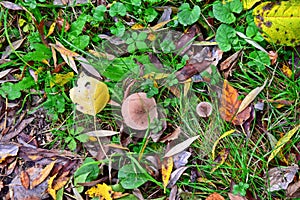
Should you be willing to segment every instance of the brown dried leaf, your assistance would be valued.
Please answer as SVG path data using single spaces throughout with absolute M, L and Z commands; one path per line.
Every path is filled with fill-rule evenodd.
M 0 163 L 2 163 L 7 157 L 11 157 L 16 156 L 19 150 L 19 147 L 17 145 L 4 143 L 0 143 Z
M 230 76 L 231 74 L 232 68 L 235 67 L 238 61 L 238 59 L 241 55 L 242 54 L 242 50 L 240 50 L 229 57 L 224 61 L 220 64 L 220 70 L 222 71 L 227 70 L 224 72 L 224 76 L 226 80 L 229 74 Z
M 69 175 L 69 171 L 64 171 L 66 172 L 63 172 L 61 176 L 60 176 L 55 180 L 53 182 L 53 189 L 57 191 L 58 190 L 62 188 L 66 185 L 70 178 L 71 177 L 66 177 Z
M 43 169 L 38 177 L 32 181 L 31 189 L 35 188 L 35 187 L 41 183 L 47 178 L 50 173 L 56 162 L 57 161 L 54 161 L 52 162 Z
M 30 183 L 30 181 L 28 173 L 25 171 L 21 171 L 20 178 L 20 180 L 24 188 L 29 189 Z
M 206 199 L 207 200 L 225 200 L 225 198 L 219 194 L 215 192 L 215 193 L 210 194 Z
M 300 198 L 300 181 L 296 181 L 298 182 L 289 185 L 286 192 L 287 197 L 294 198 Z
M 179 127 L 177 127 L 173 132 L 167 135 L 160 139 L 160 142 L 164 142 L 163 143 L 167 141 L 171 141 L 177 139 L 181 132 L 181 128 Z
M 238 114 L 236 116 L 236 114 L 241 103 L 240 99 L 239 101 L 238 99 L 238 95 L 239 97 L 237 90 L 231 86 L 229 84 L 227 80 L 224 80 L 224 82 L 222 92 L 220 109 L 219 110 L 221 118 L 225 120 L 226 121 L 231 122 L 235 125 L 242 125 L 250 116 L 251 109 L 252 108 L 248 107 Z

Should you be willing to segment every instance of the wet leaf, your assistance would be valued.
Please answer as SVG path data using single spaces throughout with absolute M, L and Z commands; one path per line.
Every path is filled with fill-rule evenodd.
M 83 72 L 82 72 L 79 77 L 78 81 L 77 82 L 77 87 L 72 88 L 70 91 L 70 97 L 72 101 L 76 104 L 76 109 L 85 114 L 88 114 L 94 116 L 98 113 L 105 107 L 109 100 L 110 96 L 108 90 L 108 88 L 106 84 L 94 78 L 88 76 Z
M 224 200 L 226 199 L 219 194 L 215 192 L 215 193 L 210 194 L 206 199 L 207 200 Z
M 164 189 L 164 193 L 166 192 L 166 188 L 168 184 L 171 174 L 171 173 L 173 169 L 173 158 L 171 157 L 167 157 L 166 159 L 166 156 L 163 160 L 162 167 L 162 178 Z
M 34 188 L 44 181 L 48 176 L 53 168 L 56 162 L 57 161 L 54 161 L 52 162 L 48 165 L 40 172 L 40 176 L 39 176 L 35 179 L 33 180 L 31 185 L 31 189 Z
M 299 124 L 294 127 L 296 128 L 294 128 L 287 133 L 281 138 L 279 140 L 272 151 L 271 155 L 269 156 L 268 161 L 269 162 L 278 154 L 286 143 L 290 141 L 290 140 L 293 136 L 299 129 L 300 128 L 300 124 Z
M 112 187 L 107 185 L 104 183 L 102 184 L 98 184 L 94 187 L 93 187 L 86 191 L 86 194 L 88 194 L 88 196 L 92 198 L 95 197 L 101 197 L 101 199 L 106 200 L 113 200 L 111 196 L 111 193 L 113 193 L 112 188 Z
M 176 154 L 181 152 L 190 146 L 193 142 L 199 138 L 199 136 L 195 136 L 193 137 L 192 137 L 178 144 L 173 147 L 166 153 L 164 157 L 170 157 Z
M 261 29 L 263 33 L 262 36 L 268 41 L 272 43 L 280 44 L 290 46 L 295 46 L 300 43 L 300 37 L 298 31 L 300 28 L 300 6 L 299 1 L 291 1 L 269 2 L 271 1 L 262 3 L 256 7 L 253 11 L 254 19 L 255 24 Z
M 298 165 L 294 165 L 292 166 L 284 167 L 282 166 L 276 167 L 269 170 L 268 173 L 269 186 L 270 186 L 268 190 L 271 192 L 276 191 L 283 189 L 287 189 L 288 185 L 293 181 L 294 177 L 298 171 L 299 169 Z
M 227 136 L 232 134 L 233 133 L 237 131 L 235 129 L 231 129 L 233 130 L 230 130 L 221 135 L 215 142 L 212 149 L 212 159 L 215 159 L 215 149 L 220 140 Z
M 237 114 L 238 114 L 248 107 L 257 96 L 264 88 L 268 80 L 268 78 L 261 87 L 258 87 L 254 89 L 245 97 L 241 103 L 237 112 Z
M 227 80 L 224 80 L 224 82 L 222 92 L 220 109 L 219 110 L 221 118 L 225 120 L 226 121 L 231 122 L 235 125 L 241 125 L 250 117 L 251 109 L 252 108 L 248 107 L 241 112 L 237 114 L 236 114 L 240 106 L 241 102 L 242 101 L 238 100 L 238 95 L 239 97 L 237 90 L 231 86 L 229 84 Z

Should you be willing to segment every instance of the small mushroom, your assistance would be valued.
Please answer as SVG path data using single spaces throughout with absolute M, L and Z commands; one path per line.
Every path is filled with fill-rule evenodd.
M 212 104 L 208 102 L 201 102 L 197 105 L 196 110 L 197 114 L 201 117 L 207 117 L 211 115 L 212 111 Z
M 133 129 L 138 130 L 145 130 L 148 128 L 149 124 L 148 118 L 149 116 L 150 123 L 156 118 L 158 118 L 158 114 L 155 99 L 153 98 L 147 98 L 147 97 L 146 93 L 140 92 L 132 94 L 125 99 L 122 105 L 121 110 L 124 121 L 126 125 Z

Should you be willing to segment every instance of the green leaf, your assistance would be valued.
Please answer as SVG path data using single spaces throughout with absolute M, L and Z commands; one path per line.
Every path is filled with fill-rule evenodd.
M 74 138 L 70 138 L 70 141 L 68 143 L 68 145 L 67 145 L 70 150 L 73 151 L 75 150 L 77 145 L 76 142 Z
M 272 63 L 270 63 L 270 59 L 268 55 L 264 52 L 260 51 L 254 51 L 249 54 L 249 57 L 253 60 L 248 62 L 248 66 L 250 66 L 257 67 L 259 71 L 263 71 L 265 68 L 265 66 L 268 66 Z
M 151 22 L 156 18 L 158 14 L 154 8 L 149 8 L 147 9 L 146 9 L 144 13 L 145 15 L 144 20 L 145 18 L 146 22 Z
M 130 44 L 128 45 L 127 49 L 129 53 L 133 53 L 135 51 L 136 47 L 135 48 L 135 43 Z
M 223 3 L 221 2 L 217 2 L 217 3 L 213 5 L 213 13 L 216 19 L 224 23 L 226 23 L 230 24 L 234 22 L 235 22 L 236 18 L 233 13 L 239 13 L 242 11 L 243 7 L 241 2 L 239 1 L 241 0 L 234 0 L 232 1 Z
M 134 164 L 127 164 L 129 165 L 125 165 L 119 170 L 118 175 L 118 177 L 123 188 L 128 189 L 133 189 L 137 188 L 145 183 L 149 180 L 146 175 L 141 172 Z
M 68 36 L 69 41 L 73 41 L 75 38 L 81 34 L 87 20 L 87 15 L 83 14 L 81 14 L 76 21 L 72 23 Z
M 216 36 L 216 40 L 221 50 L 225 52 L 229 51 L 231 48 L 232 44 L 235 44 L 238 39 L 236 35 L 236 31 L 230 26 L 225 24 L 221 24 L 217 30 Z
M 117 37 L 121 37 L 123 36 L 125 31 L 125 27 L 123 23 L 120 21 L 118 21 L 115 25 L 110 28 L 111 33 L 117 36 Z
M 189 4 L 187 3 L 183 3 L 179 8 L 179 10 L 178 15 L 177 13 L 179 23 L 185 26 L 190 25 L 194 23 L 199 19 L 200 15 L 200 11 L 201 11 L 199 6 L 195 5 L 193 9 L 191 9 Z
M 124 16 L 126 15 L 126 8 L 123 3 L 117 2 L 115 3 L 110 7 L 109 14 L 112 18 L 113 17 L 117 15 Z
M 33 43 L 35 44 L 31 44 L 31 47 L 37 51 L 29 52 L 22 58 L 26 61 L 37 61 L 39 62 L 45 59 L 50 59 L 52 57 L 52 53 L 50 49 L 43 44 L 39 43 Z
M 141 0 L 131 0 L 131 4 L 135 6 L 140 6 L 141 4 Z
M 81 134 L 75 137 L 78 141 L 83 142 L 87 142 L 89 140 L 89 136 L 85 134 Z
M 80 49 L 83 50 L 87 47 L 90 41 L 90 39 L 88 35 L 82 35 L 77 37 L 73 40 L 73 44 Z
M 93 15 L 93 19 L 97 20 L 95 21 L 100 21 L 100 22 L 104 20 L 104 14 L 106 10 L 106 7 L 103 5 L 99 5 L 101 6 L 97 6 Z
M 136 41 L 136 47 L 140 50 L 144 50 L 148 48 L 147 44 L 145 42 L 141 41 Z
M 253 11 L 254 19 L 255 24 L 260 28 L 262 32 L 262 36 L 269 42 L 283 45 L 292 46 L 297 46 L 300 42 L 300 36 L 299 32 L 300 28 L 300 2 L 298 1 L 280 1 L 280 3 L 272 2 L 266 2 L 262 3 L 256 7 Z

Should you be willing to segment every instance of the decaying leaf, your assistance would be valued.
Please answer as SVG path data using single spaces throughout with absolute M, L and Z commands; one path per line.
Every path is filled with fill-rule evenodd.
M 215 192 L 215 193 L 210 194 L 206 199 L 207 200 L 225 200 L 225 198 L 219 194 Z
M 177 139 L 181 132 L 181 128 L 179 127 L 177 127 L 173 132 L 167 135 L 160 139 L 160 143 L 161 142 L 171 141 Z
M 186 169 L 188 169 L 188 167 L 181 167 L 172 172 L 169 183 L 167 187 L 170 188 L 172 188 L 176 183 Z
M 81 56 L 78 56 L 74 58 L 78 61 L 79 61 L 79 62 L 84 69 L 89 73 L 95 77 L 100 79 L 101 78 L 102 78 L 98 71 L 90 64 L 88 60 Z
M 192 137 L 178 144 L 173 147 L 166 153 L 164 157 L 170 157 L 178 153 L 179 153 L 189 147 L 193 142 L 199 138 L 199 136 L 195 136 L 193 137 Z
M 16 156 L 19 150 L 19 147 L 17 145 L 5 143 L 0 143 L 0 163 L 2 163 L 7 157 L 11 157 Z
M 111 196 L 112 192 L 113 194 L 112 187 L 107 185 L 104 183 L 102 184 L 97 184 L 97 186 L 93 187 L 86 191 L 86 195 L 87 193 L 89 197 L 101 197 L 105 200 L 113 200 Z
M 185 166 L 188 162 L 188 159 L 191 155 L 191 153 L 187 151 L 183 151 L 173 156 L 174 166 L 175 169 Z
M 281 150 L 286 143 L 290 141 L 291 137 L 299 130 L 300 126 L 300 124 L 298 124 L 298 125 L 287 133 L 281 138 L 279 140 L 275 146 L 271 154 L 268 159 L 268 162 L 270 162 Z
M 22 184 L 24 188 L 29 189 L 30 183 L 30 181 L 28 173 L 25 171 L 21 171 L 20 175 L 20 179 L 21 183 Z
M 13 42 L 12 45 L 13 46 L 8 45 L 5 50 L 2 54 L 1 59 L 6 59 L 11 53 L 19 48 L 22 44 L 26 38 L 24 38 Z
M 299 33 L 300 25 L 300 6 L 299 1 L 286 1 L 270 2 L 271 1 L 262 3 L 256 7 L 253 11 L 253 15 L 255 16 L 254 21 L 259 28 L 261 29 L 266 40 L 273 43 L 291 46 L 295 46 L 300 43 L 300 37 Z
M 246 36 L 244 33 L 240 32 L 237 31 L 236 34 L 240 37 L 242 38 L 247 42 L 253 46 L 261 51 L 266 53 L 267 54 L 269 53 L 260 45 L 252 39 Z
M 224 163 L 228 156 L 230 152 L 230 149 L 229 148 L 225 148 L 219 152 L 218 155 L 214 161 L 214 162 L 218 164 L 211 170 L 211 174 L 212 173 L 217 169 L 223 164 L 224 164 Z
M 237 114 L 238 114 L 248 107 L 250 104 L 257 96 L 264 88 L 268 80 L 268 78 L 261 87 L 258 87 L 254 89 L 245 97 L 241 103 L 237 112 Z
M 76 109 L 83 113 L 88 114 L 94 116 L 98 113 L 105 107 L 108 102 L 110 97 L 107 85 L 104 83 L 94 78 L 88 76 L 83 72 L 82 72 L 79 77 L 79 78 L 77 82 L 77 87 L 72 88 L 70 91 L 70 97 L 72 101 L 76 104 Z
M 284 74 L 289 78 L 291 78 L 293 73 L 289 66 L 285 65 L 283 65 L 281 69 Z
M 225 137 L 232 134 L 233 133 L 237 131 L 235 129 L 231 129 L 233 130 L 230 130 L 221 135 L 215 142 L 212 149 L 212 159 L 215 159 L 215 149 L 219 141 Z
M 69 82 L 74 77 L 74 73 L 72 72 L 70 72 L 66 74 L 55 74 L 50 83 L 50 87 L 52 87 L 56 84 L 60 86 L 62 86 Z
M 290 198 L 300 198 L 300 181 L 296 181 L 298 182 L 289 185 L 286 192 L 286 196 Z
M 229 199 L 232 200 L 247 200 L 247 198 L 243 196 L 239 195 L 236 195 L 232 193 L 228 193 Z
M 173 167 L 173 158 L 171 157 L 166 157 L 163 159 L 162 168 L 162 178 L 164 189 L 164 193 L 166 192 L 166 188 L 169 182 L 169 181 Z
M 222 89 L 222 93 L 219 112 L 220 112 L 220 116 L 226 121 L 231 122 L 235 125 L 241 125 L 250 117 L 251 109 L 250 107 L 245 108 L 244 110 L 237 114 L 236 114 L 240 106 L 241 102 L 238 98 L 238 93 L 236 89 L 229 85 L 228 81 L 224 80 L 223 88 Z
M 57 175 L 57 173 L 55 174 L 51 177 L 49 178 L 48 183 L 48 187 L 47 191 L 51 196 L 53 199 L 56 199 L 56 189 L 55 191 L 52 187 L 53 182 Z
M 1 5 L 8 9 L 15 10 L 15 11 L 20 10 L 25 10 L 20 6 L 18 5 L 8 1 L 3 1 L 1 2 L 0 3 Z
M 34 188 L 41 183 L 47 178 L 54 166 L 56 162 L 57 161 L 54 161 L 52 162 L 48 165 L 40 172 L 40 176 L 39 176 L 33 180 L 31 185 L 31 189 Z
M 283 189 L 287 189 L 288 185 L 293 181 L 295 175 L 298 171 L 299 169 L 298 165 L 294 165 L 292 166 L 284 167 L 282 166 L 273 168 L 268 171 L 267 177 L 269 181 L 269 186 L 270 186 L 268 190 L 271 192 L 276 191 Z

